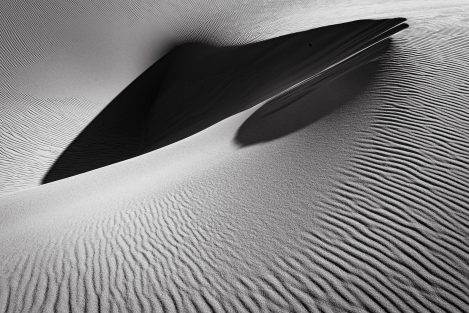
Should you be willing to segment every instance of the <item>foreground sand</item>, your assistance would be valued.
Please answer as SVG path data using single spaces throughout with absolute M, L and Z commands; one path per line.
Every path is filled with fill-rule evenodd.
M 80 175 L 3 196 L 0 201 L 0 312 L 87 311 L 170 311 L 375 312 L 464 312 L 469 305 L 469 215 L 468 209 L 469 171 L 469 87 L 467 78 L 469 42 L 466 38 L 469 15 L 459 7 L 434 10 L 398 14 L 409 18 L 410 29 L 396 35 L 380 59 L 296 97 L 290 105 L 279 111 L 277 102 L 261 103 L 226 119 L 188 138 L 132 159 Z M 89 109 L 83 106 L 82 128 L 98 110 L 90 104 Z M 310 118 L 318 104 L 334 104 L 335 109 Z

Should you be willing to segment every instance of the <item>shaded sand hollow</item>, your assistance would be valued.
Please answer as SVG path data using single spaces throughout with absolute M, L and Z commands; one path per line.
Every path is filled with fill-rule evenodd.
M 459 3 L 395 1 L 389 4 L 372 1 L 271 3 L 267 5 L 222 1 L 217 4 L 156 5 L 128 2 L 110 7 L 106 4 L 64 5 L 0 4 L 10 18 L 2 20 L 0 100 L 0 312 L 382 312 L 466 312 L 469 305 L 469 110 L 468 56 L 469 6 Z M 406 16 L 410 28 L 402 31 L 403 20 L 367 20 Z M 158 62 L 132 81 L 158 58 Z

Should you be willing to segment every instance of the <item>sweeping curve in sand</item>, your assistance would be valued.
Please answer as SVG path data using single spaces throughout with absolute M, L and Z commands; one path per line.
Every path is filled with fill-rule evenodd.
M 402 18 L 378 20 L 365 20 L 324 27 L 243 46 L 217 47 L 195 43 L 178 45 L 146 71 L 112 101 L 79 135 L 56 160 L 43 179 L 45 183 L 75 175 L 133 157 L 156 149 L 180 140 L 206 128 L 228 117 L 251 107 L 269 98 L 277 98 L 291 90 L 295 90 L 300 86 L 318 84 L 327 77 L 332 79 L 373 60 L 384 48 L 380 43 L 391 35 L 407 27 Z M 317 118 L 312 114 L 311 121 Z

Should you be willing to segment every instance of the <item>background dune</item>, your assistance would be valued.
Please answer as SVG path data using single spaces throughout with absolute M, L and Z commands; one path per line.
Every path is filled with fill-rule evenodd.
M 469 304 L 469 222 L 468 203 L 469 173 L 468 80 L 468 9 L 460 4 L 451 7 L 434 2 L 371 2 L 327 3 L 308 6 L 297 1 L 286 8 L 271 3 L 267 11 L 261 5 L 221 8 L 212 10 L 215 21 L 197 29 L 198 12 L 208 11 L 200 3 L 184 25 L 195 33 L 174 32 L 200 39 L 212 28 L 225 39 L 222 44 L 244 43 L 353 19 L 406 16 L 411 28 L 396 35 L 378 60 L 313 89 L 300 89 L 290 105 L 270 116 L 271 109 L 281 107 L 283 102 L 263 101 L 187 138 L 135 158 L 37 187 L 56 159 L 107 103 L 148 65 L 135 66 L 144 59 L 137 45 L 108 56 L 116 76 L 90 64 L 81 84 L 77 77 L 67 78 L 60 73 L 76 73 L 66 67 L 52 75 L 37 68 L 61 62 L 32 61 L 33 44 L 55 41 L 24 40 L 30 44 L 15 59 L 7 56 L 2 78 L 2 195 L 0 205 L 0 311 L 11 312 L 122 311 L 170 311 L 375 312 L 465 312 Z M 138 12 L 116 6 L 116 10 L 91 10 L 89 15 L 134 12 L 128 19 L 139 27 L 145 24 Z M 26 21 L 42 21 L 41 17 L 51 7 L 28 8 L 40 17 L 8 20 L 28 27 Z M 329 111 L 312 120 L 303 117 L 319 103 Z M 186 9 L 173 7 L 174 19 L 184 21 Z M 7 39 L 10 54 L 19 49 L 21 40 Z M 239 137 L 246 132 L 261 136 L 245 141 Z M 75 20 L 86 11 L 86 6 L 77 11 Z M 120 53 L 127 55 L 117 62 L 112 58 Z M 349 98 L 344 90 L 354 87 Z M 199 20 L 212 21 L 202 13 Z M 11 31 L 9 39 L 22 33 Z M 43 72 L 43 80 L 33 78 Z M 335 104 L 331 111 L 326 103 Z

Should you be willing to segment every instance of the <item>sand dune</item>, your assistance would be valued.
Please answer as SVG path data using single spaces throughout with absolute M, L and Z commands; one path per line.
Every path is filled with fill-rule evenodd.
M 186 1 L 175 6 L 172 2 L 151 3 L 132 1 L 105 2 L 95 1 L 85 3 L 67 2 L 57 3 L 43 0 L 32 2 L 17 2 L 5 1 L 0 4 L 0 10 L 7 17 L 0 20 L 3 43 L 0 47 L 0 99 L 1 109 L 0 122 L 1 130 L 0 195 L 24 190 L 40 185 L 54 162 L 80 133 L 113 98 L 174 45 L 185 42 L 201 42 L 216 46 L 239 45 L 256 42 L 314 28 L 364 19 L 389 18 L 408 15 L 434 17 L 440 13 L 463 8 L 467 0 L 456 0 L 446 4 L 439 0 L 427 0 L 423 1 L 399 0 L 394 4 L 374 0 L 320 1 L 296 0 L 292 1 L 246 2 L 235 0 L 221 0 L 215 5 L 213 1 Z
M 130 147 L 129 155 L 121 154 L 104 167 L 0 197 L 0 312 L 219 312 L 465 312 L 469 306 L 469 226 L 468 197 L 469 183 L 468 70 L 467 9 L 440 7 L 434 10 L 402 12 L 395 16 L 407 16 L 410 28 L 350 59 L 344 58 L 361 49 L 346 36 L 364 35 L 358 45 L 386 30 L 390 22 L 354 21 L 336 35 L 348 49 L 337 50 L 334 44 L 317 44 L 331 51 L 323 63 L 314 60 L 320 56 L 298 49 L 277 68 L 284 76 L 260 71 L 263 64 L 272 64 L 299 41 L 316 32 L 330 31 L 342 26 L 332 26 L 265 42 L 273 53 L 265 55 L 262 43 L 251 45 L 266 57 L 258 59 L 261 64 L 237 68 L 260 77 L 237 79 L 233 85 L 218 79 L 201 86 L 184 86 L 178 76 L 187 68 L 174 68 L 174 80 L 166 79 L 173 87 L 164 90 L 167 96 L 193 99 L 206 106 L 210 118 L 199 126 L 187 117 L 178 125 L 181 109 L 164 106 L 172 117 L 156 123 L 143 124 L 153 136 L 171 124 L 169 142 L 150 135 L 140 151 Z M 223 66 L 237 66 L 218 53 L 236 48 L 211 48 L 201 44 L 173 51 L 190 51 L 195 72 L 187 72 L 188 77 L 200 75 L 195 50 L 200 49 L 200 58 L 211 58 L 210 51 L 217 51 L 213 69 L 206 69 L 205 76 Z M 121 113 L 134 119 L 123 124 L 124 129 L 100 126 L 116 139 L 146 118 L 162 118 L 121 106 Z M 77 112 L 75 131 L 83 128 L 97 114 L 99 103 L 88 108 L 73 104 L 62 112 Z M 215 82 L 230 95 L 213 102 L 195 97 L 204 86 L 210 101 Z M 311 72 L 322 74 L 291 89 L 287 88 L 311 76 Z M 379 5 L 363 6 L 362 18 Z M 109 122 L 126 120 L 116 113 L 109 115 Z M 33 105 L 31 113 L 50 115 L 56 110 L 41 112 Z M 138 79 L 114 101 L 136 87 Z M 185 88 L 187 94 L 177 95 L 177 87 Z M 110 164 L 149 150 L 129 160 Z M 48 125 L 41 125 L 43 134 L 48 134 Z M 49 134 L 64 126 L 50 127 Z M 383 6 L 385 12 L 399 10 Z M 353 35 L 349 26 L 358 25 Z M 133 138 L 141 138 L 139 128 Z
M 69 146 L 55 162 L 42 181 L 46 183 L 124 160 L 178 141 L 230 116 L 251 107 L 268 98 L 277 97 L 289 88 L 297 90 L 299 85 L 317 83 L 333 70 L 332 77 L 343 74 L 362 63 L 370 62 L 376 49 L 374 45 L 407 26 L 402 19 L 376 21 L 361 21 L 326 27 L 289 35 L 245 46 L 213 47 L 201 44 L 185 44 L 175 48 L 138 78 L 108 105 L 81 133 Z M 362 59 L 356 61 L 358 53 Z M 315 119 L 316 115 L 312 114 L 310 118 Z

